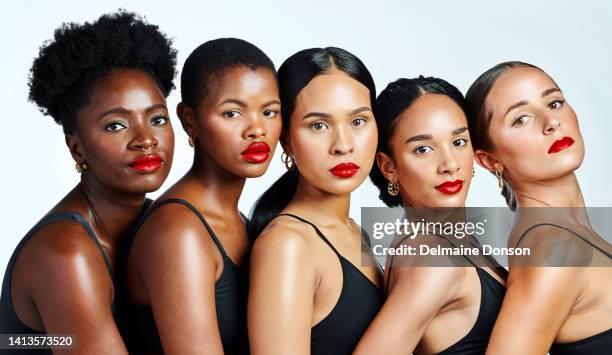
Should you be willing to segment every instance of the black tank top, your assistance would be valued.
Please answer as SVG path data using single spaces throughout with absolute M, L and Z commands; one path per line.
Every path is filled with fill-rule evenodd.
M 553 343 L 549 351 L 551 355 L 593 355 L 608 354 L 612 353 L 612 328 L 607 330 L 577 341 L 566 343 Z M 565 227 L 551 223 L 541 223 L 532 226 L 523 233 L 518 240 L 517 245 L 518 246 L 526 236 L 529 231 L 540 226 L 550 226 L 562 229 L 570 233 L 591 246 L 595 250 L 597 250 L 612 260 L 612 255 L 606 251 L 595 245 L 585 238 L 574 231 Z
M 318 228 L 310 222 L 293 214 L 280 214 L 280 216 L 290 216 L 313 227 L 318 236 L 329 246 L 339 259 L 342 270 L 343 282 L 341 292 L 337 303 L 328 315 L 311 329 L 311 355 L 336 355 L 351 354 L 357 345 L 361 337 L 382 306 L 384 300 L 382 292 L 356 267 L 339 253 Z
M 201 220 L 221 254 L 223 259 L 223 272 L 215 284 L 215 305 L 218 325 L 222 343 L 225 354 L 249 354 L 246 320 L 246 306 L 248 291 L 248 275 L 230 259 L 211 227 L 197 209 L 188 202 L 182 199 L 173 198 L 154 203 L 141 219 L 132 234 L 126 252 L 128 250 L 139 228 L 153 211 L 163 205 L 173 203 L 180 204 L 188 208 Z M 150 304 L 131 304 L 125 293 L 121 297 L 121 303 L 120 314 L 123 334 L 130 353 L 164 353 L 156 325 L 152 309 Z
M 79 223 L 86 231 L 88 235 L 96 244 L 104 260 L 110 276 L 115 285 L 111 266 L 109 260 L 92 228 L 84 217 L 80 214 L 76 212 L 65 212 L 45 216 L 24 236 L 15 249 L 8 263 L 5 273 L 2 286 L 2 293 L 0 299 L 0 333 L 7 334 L 46 334 L 42 332 L 33 329 L 24 324 L 18 317 L 15 311 L 12 303 L 11 290 L 12 276 L 15 262 L 21 250 L 36 232 L 48 225 L 56 222 L 70 220 Z M 28 353 L 33 352 L 39 354 L 52 354 L 51 350 L 28 350 Z M 115 317 L 115 301 L 111 306 L 111 310 Z M 13 351 L 5 350 L 0 350 L 1 353 L 14 353 Z M 23 350 L 18 351 L 14 351 L 15 354 L 25 354 Z
M 475 269 L 479 278 L 480 284 L 480 302 L 479 309 L 475 324 L 469 332 L 460 340 L 439 353 L 439 355 L 480 355 L 485 353 L 490 338 L 502 304 L 505 293 L 505 287 L 497 280 L 487 272 L 481 268 L 476 266 L 473 261 L 465 256 L 463 256 Z M 505 280 L 507 277 L 508 271 L 500 265 L 493 259 L 489 259 L 494 263 L 495 267 Z M 386 288 L 386 293 L 388 293 L 390 277 L 388 277 Z M 474 245 L 476 248 L 480 245 Z

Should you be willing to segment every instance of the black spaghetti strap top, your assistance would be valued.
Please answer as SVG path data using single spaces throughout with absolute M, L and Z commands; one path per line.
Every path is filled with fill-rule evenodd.
M 490 338 L 502 304 L 506 289 L 500 282 L 483 269 L 477 266 L 467 256 L 463 256 L 475 269 L 480 281 L 480 302 L 479 309 L 475 324 L 467 334 L 457 342 L 440 352 L 439 355 L 478 355 L 485 354 L 488 343 Z M 508 271 L 492 259 L 491 261 L 496 265 L 495 268 L 502 276 L 506 280 Z M 386 288 L 387 295 L 389 290 L 390 277 L 388 277 Z
M 18 317 L 13 307 L 11 293 L 12 274 L 17 257 L 24 246 L 32 237 L 36 232 L 48 225 L 56 222 L 70 220 L 79 223 L 86 231 L 88 235 L 96 244 L 104 260 L 110 276 L 115 284 L 111 266 L 109 260 L 92 228 L 84 217 L 80 214 L 76 212 L 65 212 L 44 216 L 22 239 L 18 244 L 13 253 L 8 263 L 5 273 L 2 286 L 2 291 L 0 299 L 0 333 L 7 334 L 46 334 L 42 332 L 33 329 L 24 324 Z M 34 352 L 38 354 L 52 354 L 51 350 L 27 350 L 30 352 Z M 111 306 L 111 310 L 115 317 L 115 301 Z M 12 351 L 6 350 L 1 350 L 2 353 L 12 353 Z M 23 350 L 20 351 L 16 350 L 15 353 L 24 354 Z
M 593 355 L 608 354 L 612 353 L 612 327 L 607 330 L 580 340 L 568 343 L 553 343 L 550 349 L 550 355 Z M 599 251 L 605 256 L 612 259 L 612 255 L 594 244 L 574 231 L 565 227 L 551 223 L 540 223 L 532 226 L 521 235 L 517 242 L 517 246 L 520 244 L 530 230 L 540 226 L 550 226 L 562 229 L 577 237 L 589 245 L 595 250 Z
M 223 272 L 215 284 L 215 302 L 217 321 L 223 347 L 225 354 L 249 354 L 246 319 L 246 306 L 248 291 L 248 274 L 239 267 L 230 259 L 213 230 L 204 217 L 195 207 L 185 200 L 173 198 L 154 203 L 139 221 L 131 236 L 126 252 L 128 251 L 139 228 L 153 211 L 161 206 L 172 203 L 180 204 L 188 208 L 199 218 L 222 255 L 223 261 Z M 130 353 L 163 353 L 163 349 L 150 304 L 131 304 L 125 292 L 121 297 L 122 303 L 120 312 L 122 332 Z M 245 215 L 241 216 L 247 221 Z
M 289 216 L 313 227 L 318 236 L 329 246 L 339 259 L 342 270 L 343 282 L 341 292 L 337 303 L 328 315 L 311 329 L 311 355 L 336 355 L 351 354 L 357 345 L 361 337 L 382 306 L 384 299 L 382 292 L 356 267 L 341 255 L 317 227 L 310 222 L 298 216 L 291 214 L 280 214 L 279 216 Z

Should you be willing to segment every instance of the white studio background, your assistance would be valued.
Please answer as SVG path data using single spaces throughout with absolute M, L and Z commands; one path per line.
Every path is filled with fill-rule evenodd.
M 190 52 L 203 42 L 220 37 L 237 37 L 250 41 L 266 52 L 278 67 L 285 58 L 299 50 L 312 47 L 337 46 L 347 49 L 362 59 L 374 76 L 379 93 L 389 82 L 401 77 L 438 76 L 456 85 L 464 93 L 475 78 L 488 68 L 502 61 L 519 60 L 535 64 L 547 71 L 558 83 L 578 115 L 586 145 L 585 161 L 577 173 L 588 206 L 611 206 L 612 190 L 607 187 L 612 174 L 610 155 L 612 151 L 612 2 L 608 1 L 467 1 L 329 1 L 311 0 L 307 2 L 243 1 L 112 1 L 86 3 L 82 1 L 4 1 L 0 11 L 2 46 L 0 98 L 3 113 L 0 143 L 2 158 L 0 181 L 0 211 L 2 231 L 0 238 L 0 271 L 2 275 L 14 247 L 26 232 L 77 183 L 79 177 L 66 147 L 61 129 L 50 117 L 43 117 L 27 99 L 28 71 L 40 45 L 52 37 L 54 29 L 64 22 L 93 21 L 103 13 L 115 11 L 120 7 L 140 13 L 172 38 L 178 51 L 179 70 Z M 172 171 L 162 190 L 174 183 L 191 166 L 192 152 L 173 112 L 181 94 L 174 90 L 168 101 L 176 133 L 175 159 Z M 468 206 L 505 206 L 494 177 L 477 167 L 468 199 Z M 265 176 L 247 182 L 239 208 L 247 214 L 256 199 L 283 171 L 279 147 L 269 170 Z M 351 216 L 360 221 L 360 206 L 381 206 L 376 188 L 368 181 L 353 194 Z

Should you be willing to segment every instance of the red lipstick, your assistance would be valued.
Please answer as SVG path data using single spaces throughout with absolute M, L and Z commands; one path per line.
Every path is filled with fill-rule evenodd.
M 242 156 L 247 162 L 256 163 L 258 164 L 264 162 L 269 158 L 270 154 L 270 148 L 267 143 L 261 142 L 254 142 L 247 147 L 241 154 Z
M 130 162 L 128 166 L 133 169 L 141 173 L 150 173 L 158 170 L 161 166 L 162 161 L 161 157 L 155 154 L 150 154 L 148 155 L 141 155 L 136 158 Z
M 447 181 L 437 186 L 435 186 L 436 189 L 445 194 L 452 195 L 457 193 L 462 189 L 464 180 L 456 180 L 454 181 Z
M 335 166 L 331 169 L 329 170 L 332 174 L 336 176 L 344 179 L 349 178 L 356 174 L 360 167 L 353 163 L 349 162 L 350 163 L 341 163 Z
M 567 136 L 555 141 L 550 147 L 548 151 L 548 154 L 556 153 L 569 147 L 574 143 L 574 140 L 570 137 Z

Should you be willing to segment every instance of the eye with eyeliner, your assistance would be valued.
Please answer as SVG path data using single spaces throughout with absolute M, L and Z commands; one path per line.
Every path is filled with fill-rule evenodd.
M 548 108 L 551 109 L 558 109 L 562 108 L 565 102 L 565 99 L 555 98 L 548 103 Z
M 428 153 L 426 152 L 434 151 L 432 150 L 434 149 L 429 146 L 425 145 L 421 145 L 413 149 L 413 154 L 414 153 L 417 155 L 422 155 Z
M 523 126 L 528 122 L 530 118 L 529 115 L 528 115 L 524 113 L 520 113 L 513 119 L 512 126 L 514 127 L 518 127 Z
M 117 132 L 119 131 L 127 128 L 126 124 L 122 123 L 124 122 L 116 121 L 114 121 L 106 125 L 104 129 L 109 132 Z
M 468 140 L 464 138 L 458 138 L 454 140 L 453 141 L 452 143 L 454 147 L 461 148 L 466 146 L 468 142 Z M 455 144 L 458 142 L 459 142 L 459 144 Z
M 169 120 L 165 115 L 160 114 L 153 117 L 152 117 L 150 121 L 152 125 L 157 126 L 162 126 L 167 124 Z
M 308 126 L 312 129 L 316 131 L 322 131 L 329 128 L 328 124 L 319 121 L 317 122 L 312 123 Z
M 242 113 L 238 110 L 227 110 L 222 113 L 223 117 L 230 119 L 234 119 L 240 116 L 242 116 Z
M 264 110 L 263 113 L 264 117 L 269 118 L 274 118 L 278 116 L 279 112 L 278 110 L 270 109 L 266 109 L 268 110 Z
M 353 119 L 351 123 L 353 126 L 358 127 L 365 125 L 367 123 L 367 119 L 363 117 L 358 117 L 354 119 Z

